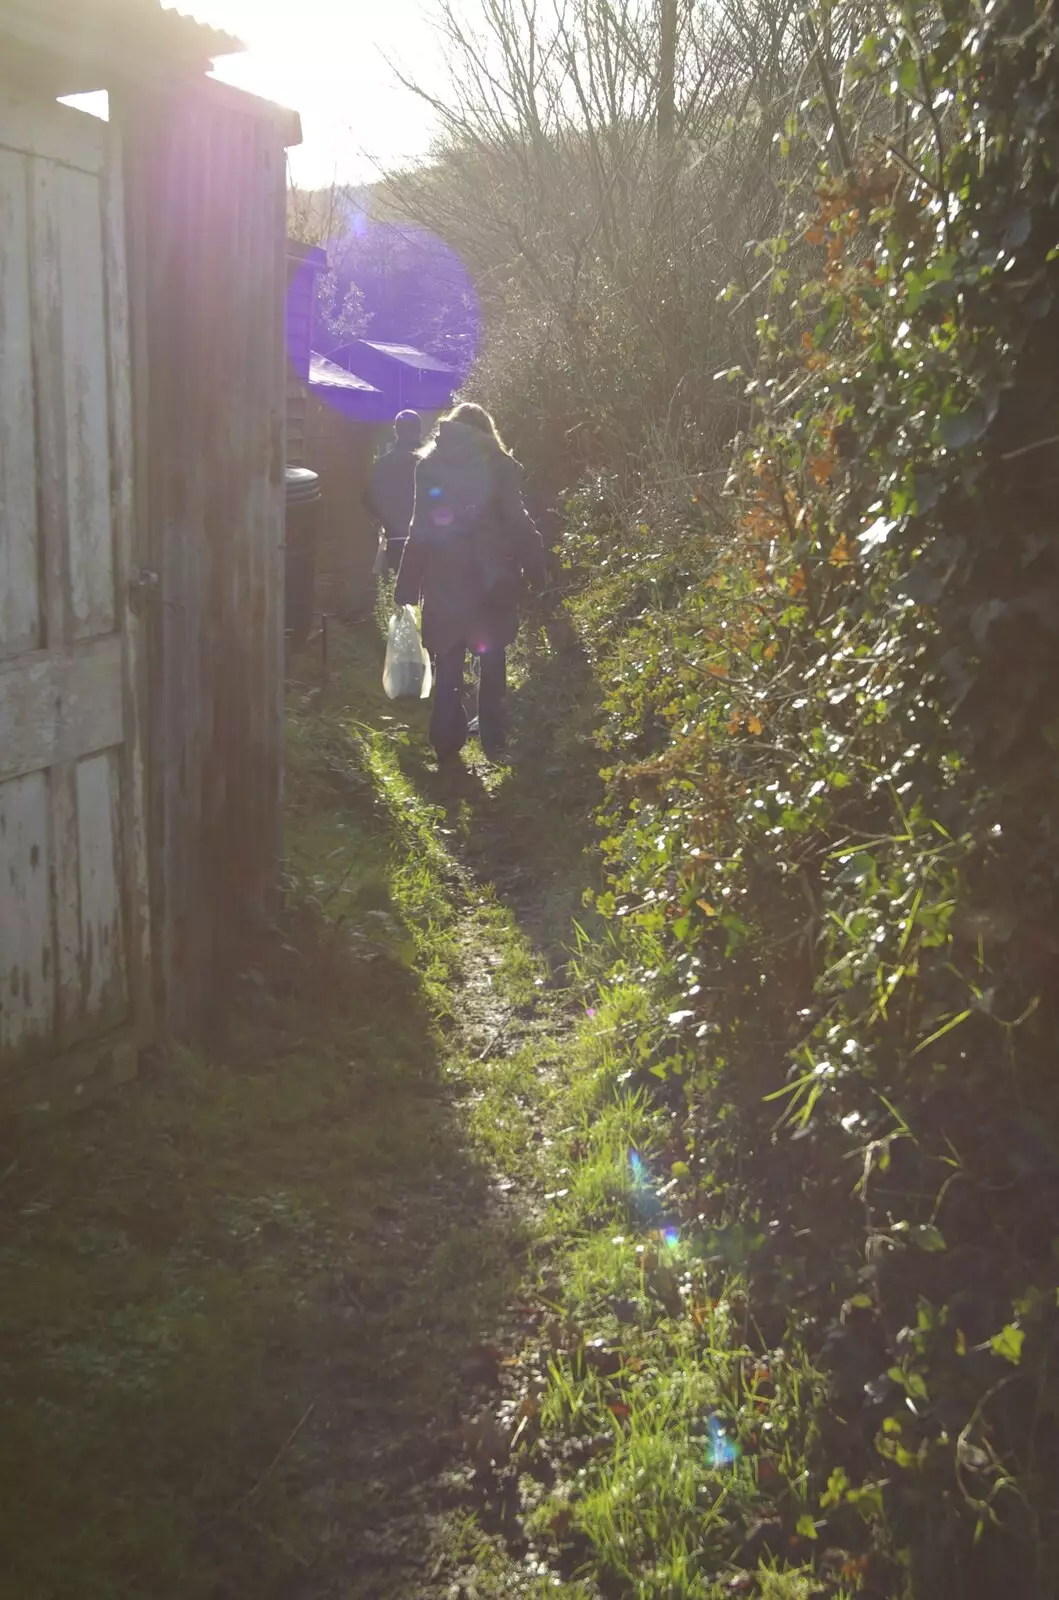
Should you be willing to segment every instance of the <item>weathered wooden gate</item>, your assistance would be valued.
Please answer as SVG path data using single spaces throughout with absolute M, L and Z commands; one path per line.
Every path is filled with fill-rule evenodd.
M 0 1112 L 99 1077 L 111 1082 L 134 1072 L 138 1043 L 148 1034 L 150 994 L 139 717 L 137 620 L 133 608 L 130 384 L 121 167 L 114 130 L 42 96 L 20 97 L 5 88 L 0 98 Z

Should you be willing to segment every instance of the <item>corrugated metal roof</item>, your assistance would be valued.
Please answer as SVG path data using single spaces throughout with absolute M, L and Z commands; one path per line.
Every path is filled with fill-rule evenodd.
M 367 394 L 377 394 L 382 393 L 376 387 L 321 355 L 314 352 L 310 357 L 310 370 L 309 375 L 310 385 L 351 390 Z
M 200 44 L 209 43 L 210 47 L 206 52 L 211 58 L 224 54 L 242 53 L 246 48 L 245 43 L 237 37 L 200 20 L 176 6 L 165 4 L 165 0 L 161 0 L 161 9 L 178 24 L 189 38 L 194 36 Z M 151 6 L 151 0 L 146 0 L 147 5 Z M 126 5 L 131 0 L 123 0 Z
M 130 57 L 158 64 L 204 63 L 219 56 L 240 52 L 246 47 L 235 37 L 155 0 L 0 0 L 0 34 L 56 56 L 124 62 Z
M 412 346 L 382 342 L 364 340 L 358 342 L 393 360 L 417 370 L 434 372 L 448 376 L 456 376 L 455 370 L 438 359 Z

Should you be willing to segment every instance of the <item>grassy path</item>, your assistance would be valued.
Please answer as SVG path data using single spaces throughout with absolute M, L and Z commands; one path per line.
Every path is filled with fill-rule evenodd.
M 862 1514 L 877 1504 L 871 1485 L 828 1512 L 819 1426 L 825 1388 L 783 1323 L 759 1325 L 741 1269 L 745 1224 L 723 1225 L 723 1195 L 704 1213 L 652 1055 L 650 1002 L 581 908 L 596 795 L 589 686 L 569 637 L 530 634 L 530 671 L 517 693 L 514 768 L 497 770 L 471 758 L 456 779 L 440 779 L 425 743 L 425 710 L 381 697 L 379 633 L 369 625 L 342 635 L 326 693 L 308 660 L 290 698 L 287 897 L 283 921 L 248 964 L 222 1039 L 164 1062 L 123 1095 L 58 1125 L 4 1131 L 0 1154 L 0 1600 L 659 1600 L 897 1596 L 897 1587 L 869 1583 Z
M 326 699 L 295 693 L 290 724 L 290 909 L 283 929 L 248 968 L 224 1038 L 206 1053 L 183 1052 L 120 1097 L 59 1126 L 6 1131 L 0 1155 L 0 1539 L 2 1600 L 78 1600 L 87 1595 L 199 1598 L 424 1596 L 449 1592 L 452 1564 L 466 1557 L 474 1415 L 498 1377 L 496 1343 L 518 1286 L 531 1274 L 532 1198 L 518 1190 L 542 1134 L 542 1107 L 568 1022 L 556 946 L 580 883 L 577 837 L 530 814 L 542 795 L 516 791 L 503 774 L 471 770 L 457 792 L 437 793 L 422 738 L 378 692 L 378 641 L 368 629 L 341 642 L 339 670 Z

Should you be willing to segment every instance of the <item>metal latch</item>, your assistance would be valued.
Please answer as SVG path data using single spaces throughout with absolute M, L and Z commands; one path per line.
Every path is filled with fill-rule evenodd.
M 139 611 L 145 601 L 156 597 L 160 589 L 160 576 L 158 572 L 148 568 L 136 567 L 131 570 L 128 582 L 130 604 L 135 611 Z

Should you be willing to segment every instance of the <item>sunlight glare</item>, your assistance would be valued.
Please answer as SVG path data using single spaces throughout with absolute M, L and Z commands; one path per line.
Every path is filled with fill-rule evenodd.
M 301 114 L 304 143 L 290 154 L 294 181 L 313 188 L 334 182 L 372 182 L 381 168 L 413 161 L 427 152 L 433 129 L 432 112 L 416 96 L 397 82 L 388 60 L 417 82 L 437 86 L 437 45 L 419 0 L 390 0 L 382 7 L 373 0 L 175 0 L 162 2 L 237 36 L 248 46 L 244 54 L 218 58 L 213 76 L 255 94 L 293 108 Z

